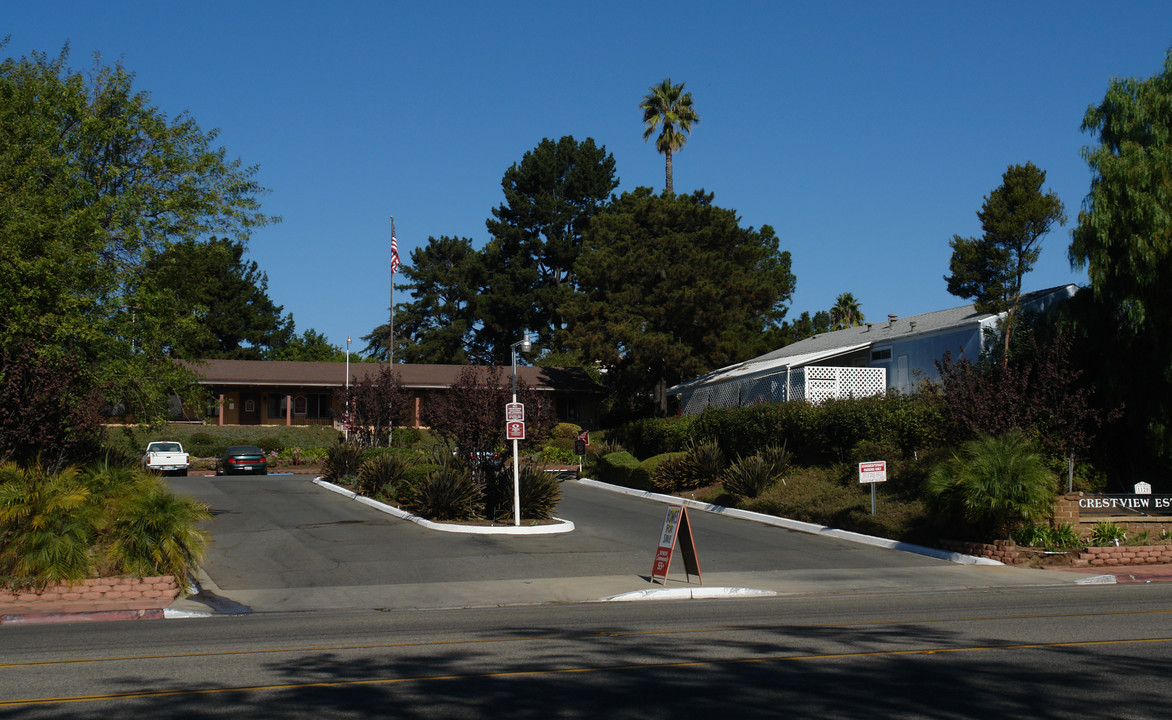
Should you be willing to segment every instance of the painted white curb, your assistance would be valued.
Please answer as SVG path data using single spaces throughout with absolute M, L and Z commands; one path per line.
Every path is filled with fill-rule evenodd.
M 420 525 L 429 529 L 454 533 L 495 535 L 542 535 L 566 533 L 574 530 L 575 526 L 573 522 L 556 518 L 557 524 L 548 525 L 494 526 L 475 526 L 433 522 L 419 517 L 399 508 L 359 495 L 347 489 L 325 481 L 319 475 L 312 482 L 326 489 L 357 501 L 377 510 Z
M 833 537 L 853 542 L 903 551 L 944 560 L 960 564 L 987 565 L 1004 565 L 1000 561 L 897 541 L 780 517 L 651 492 L 614 485 L 582 477 L 579 483 L 612 491 L 641 497 L 669 504 L 686 506 L 693 509 L 744 519 L 807 533 Z
M 1117 577 L 1114 575 L 1098 575 L 1096 576 L 1088 576 L 1075 581 L 1075 584 L 1117 584 Z
M 706 588 L 699 588 L 660 588 L 634 591 L 601 598 L 601 602 L 623 602 L 657 600 L 708 599 L 747 597 L 773 597 L 779 593 L 772 591 L 749 588 L 725 587 L 716 587 Z

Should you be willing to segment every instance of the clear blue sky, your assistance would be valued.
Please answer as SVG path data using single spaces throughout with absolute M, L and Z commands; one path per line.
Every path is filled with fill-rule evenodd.
M 1079 150 L 1095 140 L 1078 129 L 1087 106 L 1101 101 L 1111 77 L 1149 77 L 1159 71 L 1172 41 L 1172 2 L 690 2 L 485 2 L 83 2 L 41 1 L 0 3 L 0 35 L 10 35 L 9 56 L 37 50 L 55 54 L 70 41 L 72 67 L 86 70 L 95 51 L 137 73 L 137 83 L 168 116 L 188 110 L 204 129 L 218 128 L 229 155 L 260 166 L 265 211 L 285 219 L 254 234 L 248 255 L 268 274 L 270 296 L 294 316 L 298 332 L 313 327 L 341 347 L 388 318 L 390 215 L 394 215 L 402 260 L 433 235 L 469 236 L 479 248 L 487 239 L 485 220 L 503 199 L 499 181 L 506 169 L 546 137 L 591 137 L 615 156 L 621 191 L 664 186 L 663 158 L 643 138 L 639 100 L 662 78 L 686 82 L 702 120 L 675 161 L 675 191 L 709 190 L 718 205 L 738 210 L 744 226 L 772 225 L 792 257 L 797 286 L 789 316 L 830 308 L 839 292 L 852 291 L 869 318 L 910 315 L 964 304 L 945 290 L 952 235 L 979 235 L 976 212 L 1009 164 L 1030 161 L 1048 172 L 1047 184 L 1065 203 L 1070 222 L 1047 237 L 1027 290 L 1086 280 L 1067 261 L 1070 232 L 1091 180 Z

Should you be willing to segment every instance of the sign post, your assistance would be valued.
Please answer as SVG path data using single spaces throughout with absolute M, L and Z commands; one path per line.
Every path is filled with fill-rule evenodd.
M 514 509 L 514 525 L 519 527 L 521 518 L 519 479 L 518 441 L 525 439 L 524 404 L 516 402 L 515 388 L 514 391 L 513 402 L 506 404 L 506 439 L 513 442 Z
M 675 544 L 679 538 L 685 567 L 686 578 L 690 583 L 690 575 L 695 574 L 702 585 L 702 578 L 686 506 L 669 506 L 660 535 L 659 543 L 656 551 L 651 578 L 653 584 L 658 576 L 665 586 Z
M 875 488 L 877 483 L 886 481 L 886 465 L 885 461 L 859 462 L 859 482 L 862 484 L 870 484 L 871 492 L 871 513 L 874 517 L 876 513 L 876 492 Z
M 584 457 L 586 453 L 586 448 L 589 444 L 589 432 L 582 429 L 579 433 L 574 445 L 574 453 L 579 456 L 579 478 L 583 472 L 584 462 Z

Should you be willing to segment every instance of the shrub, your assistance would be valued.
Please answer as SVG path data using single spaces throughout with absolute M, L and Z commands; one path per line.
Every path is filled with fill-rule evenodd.
M 398 455 L 386 453 L 380 453 L 364 460 L 357 470 L 355 485 L 356 492 L 367 497 L 376 498 L 382 496 L 393 497 L 397 495 L 397 488 L 404 478 L 406 471 L 406 464 Z
M 700 442 L 690 441 L 686 451 L 686 472 L 692 485 L 690 489 L 706 485 L 717 483 L 723 474 L 728 464 L 725 454 L 715 440 L 712 439 Z
M 930 473 L 926 488 L 927 497 L 941 512 L 955 514 L 987 537 L 1002 537 L 1018 522 L 1042 522 L 1049 517 L 1057 487 L 1056 478 L 1046 470 L 1044 461 L 1029 438 L 1019 431 L 1011 431 L 999 437 L 985 435 L 967 443 L 947 461 L 939 465 Z
M 392 431 L 391 437 L 393 446 L 398 447 L 412 447 L 420 443 L 422 437 L 422 433 L 420 429 L 412 427 L 395 427 Z
M 555 474 L 546 471 L 541 467 L 526 466 L 520 470 L 519 487 L 522 520 L 531 519 L 548 519 L 552 517 L 561 498 L 561 489 L 560 482 Z
M 437 470 L 429 474 L 425 483 L 419 488 L 416 503 L 416 507 L 420 515 L 431 520 L 464 520 L 475 516 L 481 511 L 482 493 L 481 488 L 474 482 L 469 471 L 449 461 Z
M 356 476 L 363 459 L 363 452 L 362 448 L 352 443 L 341 443 L 330 447 L 322 466 L 323 478 L 331 482 L 340 483 L 348 483 Z
M 728 492 L 738 497 L 753 498 L 757 497 L 776 483 L 780 477 L 773 462 L 759 454 L 744 458 L 740 458 L 726 470 L 722 484 Z
M 187 576 L 193 572 L 204 555 L 207 534 L 199 528 L 199 523 L 209 520 L 211 516 L 206 505 L 193 500 L 174 496 L 162 482 L 152 477 L 141 477 L 131 491 L 122 495 L 117 502 L 113 520 L 109 527 L 109 544 L 107 553 L 118 572 L 144 576 L 168 575 L 174 578 L 180 588 L 188 588 Z
M 58 582 L 73 583 L 87 578 L 93 565 L 90 549 L 96 539 L 96 529 L 101 517 L 101 506 L 93 503 L 77 468 L 72 466 L 55 473 L 36 466 L 25 469 L 14 464 L 0 465 L 0 576 L 7 576 L 13 585 L 40 588 Z
M 572 450 L 555 446 L 551 444 L 542 448 L 539 458 L 543 464 L 574 465 L 578 464 L 579 458 L 574 454 Z
M 571 423 L 558 423 L 551 431 L 551 438 L 558 439 L 565 439 L 576 440 L 579 434 L 582 430 L 581 426 Z
M 599 480 L 616 484 L 633 487 L 634 471 L 639 465 L 639 461 L 628 452 L 623 451 L 604 455 L 598 459 L 595 468 Z
M 763 460 L 772 466 L 774 474 L 779 478 L 783 478 L 793 464 L 793 456 L 787 449 L 787 444 L 783 442 L 782 446 L 774 445 L 769 445 L 762 449 L 758 454 Z
M 660 492 L 670 494 L 680 491 L 690 484 L 691 478 L 689 468 L 686 460 L 687 452 L 674 452 L 656 456 L 658 463 L 650 473 L 650 482 L 655 489 Z
M 1124 528 L 1111 521 L 1099 521 L 1093 526 L 1091 534 L 1091 540 L 1094 545 L 1099 546 L 1117 545 L 1126 539 L 1126 533 Z
M 695 421 L 694 416 L 678 416 L 666 419 L 642 419 L 627 423 L 611 431 L 608 435 L 608 441 L 616 442 L 629 449 L 637 456 L 648 457 L 664 453 L 683 450 L 688 441 L 692 436 L 692 427 Z

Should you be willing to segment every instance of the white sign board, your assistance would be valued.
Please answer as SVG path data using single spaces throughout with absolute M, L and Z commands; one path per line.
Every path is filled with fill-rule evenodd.
M 1139 482 L 1134 485 L 1134 493 L 1138 495 L 1151 495 L 1151 485 L 1145 482 Z
M 864 484 L 882 482 L 886 482 L 886 465 L 885 461 L 872 461 L 859 463 L 859 482 Z

